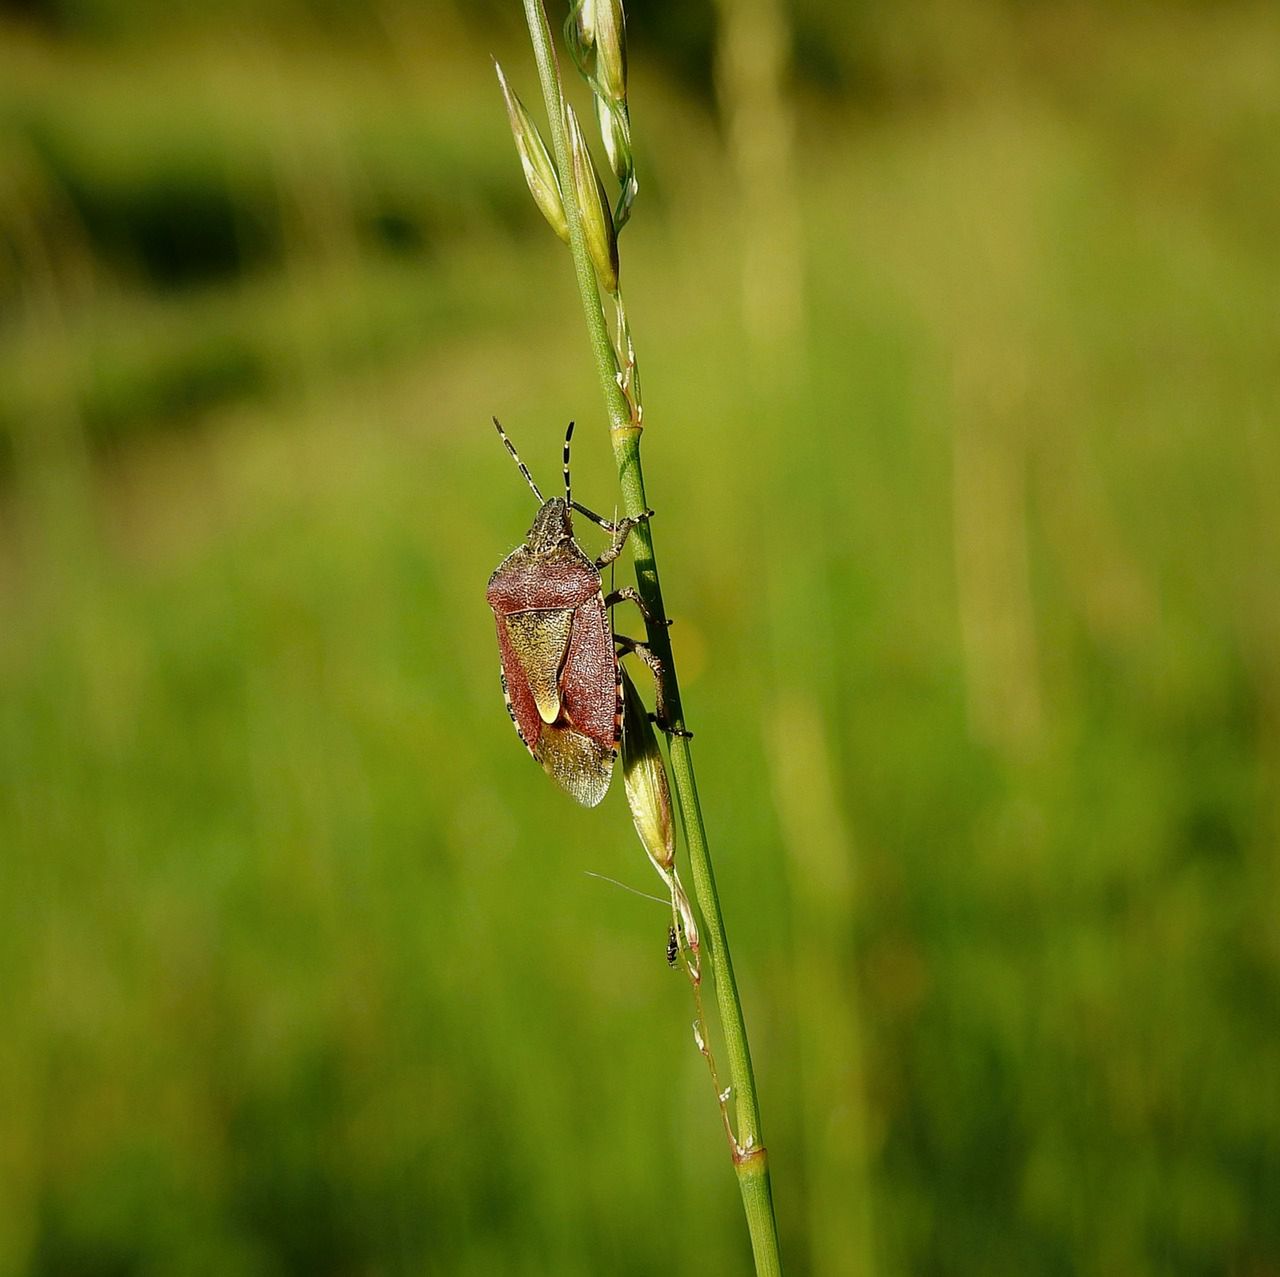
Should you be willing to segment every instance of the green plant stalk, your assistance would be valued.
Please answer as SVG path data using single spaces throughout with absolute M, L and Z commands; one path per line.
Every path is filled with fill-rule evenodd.
M 749 1229 L 758 1277 L 779 1277 L 782 1271 L 768 1165 L 748 1041 L 698 796 L 689 739 L 672 735 L 669 750 L 672 774 L 688 847 L 695 894 L 701 912 L 735 1102 L 737 1147 L 734 1162 Z M 586 246 L 581 214 L 572 182 L 562 176 L 572 172 L 562 87 L 550 29 L 541 0 L 523 0 L 545 104 L 570 236 L 570 247 L 590 342 L 608 414 L 612 443 L 626 515 L 636 518 L 648 509 L 640 456 L 641 424 L 632 418 L 631 409 L 617 379 L 617 363 L 603 313 L 596 276 Z M 665 616 L 650 523 L 637 523 L 630 536 L 638 591 L 654 617 Z M 667 708 L 674 727 L 685 727 L 676 669 L 666 626 L 647 625 L 648 644 L 664 665 Z

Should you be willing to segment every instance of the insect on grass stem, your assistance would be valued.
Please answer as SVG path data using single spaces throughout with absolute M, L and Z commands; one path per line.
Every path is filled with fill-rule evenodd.
M 517 134 L 522 159 L 539 148 L 557 175 L 559 201 L 548 199 L 545 185 L 534 194 L 558 233 L 563 218 L 593 359 L 605 405 L 626 517 L 637 520 L 630 542 L 638 592 L 645 605 L 649 647 L 666 672 L 666 707 L 670 769 L 685 836 L 694 891 L 702 917 L 708 966 L 712 974 L 731 1085 L 720 1096 L 759 1277 L 771 1277 L 782 1272 L 770 1177 L 748 1040 L 699 799 L 675 661 L 666 626 L 650 618 L 666 618 L 652 528 L 644 518 L 648 509 L 640 451 L 644 423 L 636 356 L 621 296 L 616 238 L 627 219 L 636 190 L 626 89 L 625 27 L 620 0 L 575 0 L 566 23 L 567 43 L 596 100 L 610 165 L 621 189 L 616 209 L 601 220 L 602 186 L 576 120 L 567 108 L 551 32 L 541 0 L 522 0 L 549 125 L 551 151 Z M 615 343 L 602 304 L 601 279 L 613 305 L 618 336 Z

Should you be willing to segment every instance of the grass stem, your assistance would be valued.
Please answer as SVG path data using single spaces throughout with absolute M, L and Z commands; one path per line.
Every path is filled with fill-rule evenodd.
M 734 1162 L 749 1228 L 758 1277 L 775 1277 L 782 1272 L 769 1173 L 748 1040 L 699 800 L 689 738 L 675 734 L 670 738 L 670 765 L 687 844 L 695 895 L 703 918 L 705 941 L 713 977 L 735 1107 L 736 1127 Z M 550 29 L 542 0 L 523 0 L 544 100 L 569 231 L 571 252 L 590 343 L 606 406 L 625 513 L 635 518 L 648 509 L 640 452 L 642 426 L 623 391 L 574 187 L 563 90 Z M 651 526 L 647 521 L 637 524 L 630 537 L 638 592 L 655 619 L 665 617 Z M 676 667 L 665 624 L 648 623 L 648 644 L 664 666 L 666 701 L 671 727 L 686 729 Z

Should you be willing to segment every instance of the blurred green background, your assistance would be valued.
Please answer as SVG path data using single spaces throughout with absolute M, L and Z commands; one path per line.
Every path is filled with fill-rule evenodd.
M 530 103 L 536 83 L 517 4 L 7 0 L 0 39 L 0 1273 L 53 1275 L 728 1274 L 747 1270 L 746 1235 L 706 1074 L 691 1042 L 688 986 L 664 964 L 666 914 L 585 871 L 656 889 L 618 792 L 589 814 L 568 803 L 521 751 L 503 709 L 484 581 L 528 525 L 533 504 L 487 422 L 500 414 L 536 474 L 553 487 L 564 422 L 577 417 L 576 489 L 606 511 L 617 492 L 568 258 L 525 194 L 488 57 L 497 53 Z M 717 6 L 634 1 L 631 98 L 642 193 L 623 245 L 623 277 L 645 380 L 649 490 L 706 809 L 754 1045 L 783 1242 L 792 1274 L 1280 1274 L 1280 358 L 1280 16 L 1274 4 L 738 0 Z

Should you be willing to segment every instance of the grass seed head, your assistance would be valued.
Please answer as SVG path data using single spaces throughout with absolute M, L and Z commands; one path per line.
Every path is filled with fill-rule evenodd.
M 516 92 L 509 85 L 500 65 L 495 61 L 495 67 L 503 95 L 510 124 L 526 181 L 536 203 L 551 227 L 562 241 L 568 245 L 569 233 L 557 171 L 539 131 Z
M 629 133 L 621 108 L 617 111 L 605 98 L 596 97 L 595 101 L 600 132 L 609 165 L 620 184 L 626 182 L 633 167 Z
M 617 294 L 619 262 L 616 234 L 609 200 L 573 108 L 567 107 L 572 158 L 574 188 L 577 196 L 587 247 L 603 287 L 610 294 Z
M 584 49 L 589 49 L 593 46 L 595 39 L 595 0 L 580 0 L 574 13 L 574 19 L 580 43 Z
M 653 728 L 642 700 L 627 673 L 623 669 L 623 724 L 621 748 L 625 791 L 635 827 L 650 859 L 665 879 L 674 864 L 675 844 L 671 798 L 664 764 Z
M 622 104 L 626 99 L 627 65 L 625 31 L 625 16 L 621 0 L 587 0 L 593 7 L 592 23 L 596 52 L 596 78 L 602 91 L 613 101 Z

